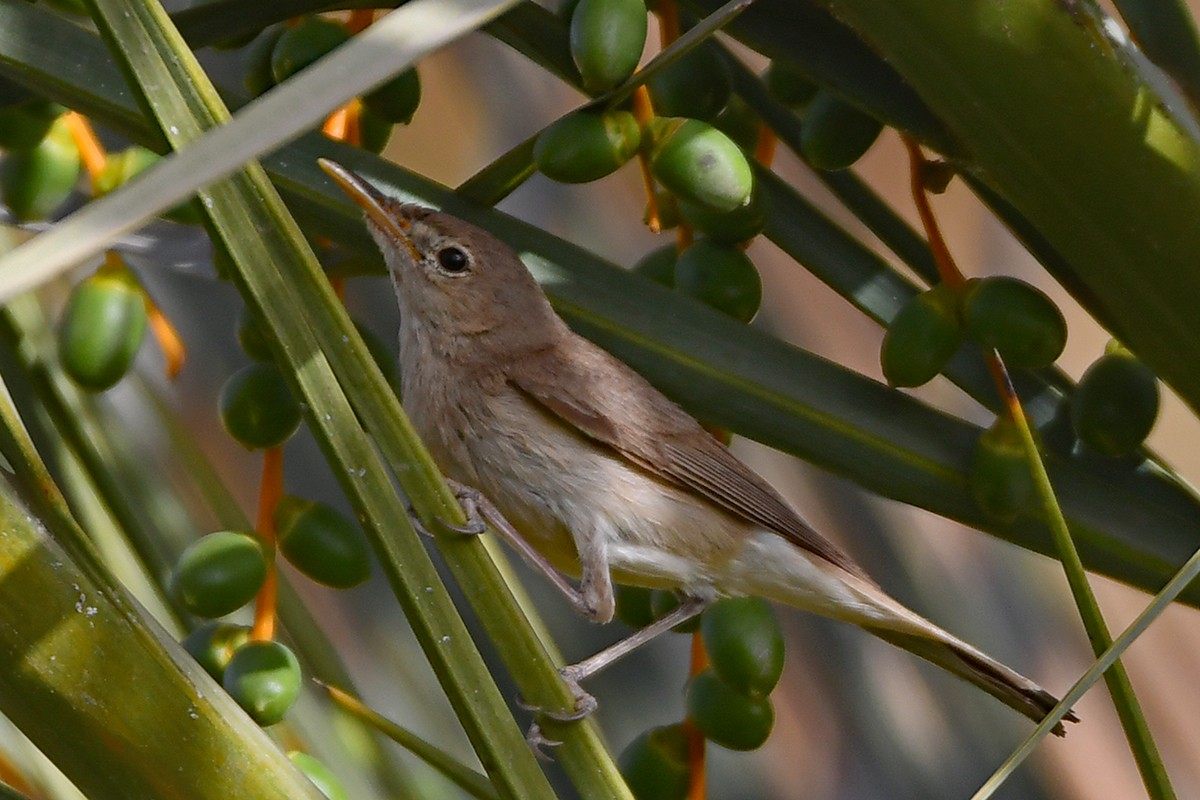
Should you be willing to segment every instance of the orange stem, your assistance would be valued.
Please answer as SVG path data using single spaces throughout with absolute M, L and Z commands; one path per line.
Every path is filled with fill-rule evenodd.
M 689 784 L 687 800 L 706 800 L 706 738 L 688 719 L 684 724 L 687 736 L 689 771 Z M 708 666 L 708 659 L 704 647 L 701 633 L 697 630 L 692 636 L 690 674 L 693 678 Z
M 346 279 L 343 277 L 333 277 L 329 279 L 331 286 L 339 300 L 344 304 L 345 300 L 346 284 Z
M 277 446 L 264 450 L 256 527 L 256 531 L 269 548 L 267 576 L 256 598 L 254 620 L 250 635 L 252 641 L 269 641 L 274 637 L 276 622 L 277 594 L 277 573 L 274 559 L 276 536 L 273 513 L 283 493 L 283 448 Z
M 652 233 L 658 234 L 663 230 L 654 181 L 646 148 L 638 151 L 638 159 L 646 195 L 646 224 Z M 639 126 L 644 132 L 647 124 L 656 116 L 647 90 L 642 84 L 635 91 L 631 99 L 632 112 Z
M 168 378 L 174 380 L 180 372 L 186 359 L 186 347 L 178 331 L 150 296 L 143 288 L 143 297 L 151 330 L 165 358 L 165 371 Z
M 910 136 L 902 133 L 902 139 L 909 155 L 911 192 L 929 243 L 941 281 L 954 288 L 961 288 L 965 283 L 965 278 L 955 263 L 943 238 L 929 202 L 924 183 L 925 167 L 927 163 L 918 143 Z
M 322 132 L 331 139 L 341 141 L 345 139 L 348 126 L 349 104 L 339 108 L 330 114 L 326 119 L 322 127 Z
M 776 152 L 777 138 L 771 128 L 765 124 L 760 126 L 754 154 L 755 160 L 764 167 L 770 167 Z
M 346 27 L 352 35 L 362 32 L 374 22 L 375 14 L 375 9 L 359 9 L 352 11 L 346 24 Z
M 659 20 L 660 40 L 660 46 L 663 50 L 678 39 L 681 33 L 678 5 L 674 0 L 662 0 L 656 8 L 655 13 Z
M 64 116 L 65 123 L 76 146 L 94 192 L 99 178 L 107 162 L 107 151 L 99 140 L 86 117 L 74 111 L 69 111 Z

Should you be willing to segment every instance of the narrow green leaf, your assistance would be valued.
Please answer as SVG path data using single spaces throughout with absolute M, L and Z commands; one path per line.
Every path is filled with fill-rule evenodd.
M 84 793 L 97 800 L 163 796 L 183 787 L 194 798 L 320 798 L 316 791 L 266 736 L 160 627 L 113 580 L 87 544 L 24 433 L 6 395 L 0 402 L 0 450 L 15 468 L 29 498 L 37 498 L 33 512 L 17 499 L 8 481 L 0 481 L 0 689 L 0 708 Z
M 386 384 L 328 285 L 296 224 L 288 217 L 260 167 L 251 165 L 229 179 L 205 188 L 199 194 L 210 221 L 235 263 L 236 280 L 251 306 L 273 329 L 284 358 L 309 409 L 308 421 L 348 497 L 364 521 L 396 595 L 483 764 L 503 794 L 510 797 L 548 797 L 552 794 L 424 551 L 380 459 L 335 378 L 326 353 L 352 351 L 357 367 L 379 384 Z M 97 22 L 129 76 L 135 79 L 173 148 L 184 148 L 227 120 L 228 112 L 157 3 L 93 0 Z M 407 8 L 423 7 L 407 21 L 429 26 L 424 39 L 437 42 L 459 27 L 434 24 L 442 5 L 418 2 Z M 308 325 L 299 320 L 320 306 L 328 315 Z M 494 10 L 490 5 L 475 15 L 465 14 L 455 22 L 476 21 Z M 378 47 L 382 40 L 363 36 L 367 44 Z M 391 390 L 379 388 L 379 394 L 395 400 Z M 384 22 L 370 30 L 390 30 Z M 301 293 L 313 295 L 307 304 Z

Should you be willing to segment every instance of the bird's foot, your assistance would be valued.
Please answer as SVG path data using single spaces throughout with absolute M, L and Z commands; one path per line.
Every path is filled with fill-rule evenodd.
M 559 670 L 561 676 L 571 692 L 575 707 L 570 711 L 549 709 L 528 703 L 521 697 L 516 698 L 516 704 L 524 710 L 533 712 L 537 715 L 558 724 L 579 722 L 593 713 L 599 707 L 596 698 L 582 688 L 573 674 L 571 666 Z M 558 747 L 563 742 L 547 738 L 539 722 L 534 721 L 527 732 L 526 738 L 537 757 L 546 761 L 550 757 L 541 749 L 544 747 Z
M 447 478 L 447 483 L 455 494 L 468 520 L 462 525 L 453 524 L 441 517 L 433 518 L 440 529 L 462 535 L 476 536 L 487 531 L 487 524 L 480 509 L 481 504 L 484 500 L 483 496 L 478 490 Z M 405 507 L 410 520 L 417 532 L 432 539 L 435 535 L 422 523 L 411 503 Z

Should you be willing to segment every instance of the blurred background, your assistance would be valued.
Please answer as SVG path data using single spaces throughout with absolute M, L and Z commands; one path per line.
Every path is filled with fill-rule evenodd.
M 710 797 L 726 799 L 956 798 L 969 796 L 1031 729 L 1029 724 L 978 691 L 857 630 L 780 607 L 788 651 L 786 670 L 775 694 L 776 728 L 765 747 L 751 754 L 710 747 Z M 732 449 L 780 490 L 816 528 L 844 545 L 892 595 L 1060 695 L 1089 666 L 1092 657 L 1058 563 L 917 509 L 886 501 L 792 458 L 738 437 Z M 477 33 L 419 63 L 424 99 L 411 126 L 397 127 L 384 156 L 409 169 L 452 187 L 586 99 L 493 39 Z M 191 232 L 170 228 L 157 244 L 195 264 L 181 269 L 158 269 L 153 253 L 132 263 L 191 347 L 188 364 L 176 382 L 165 381 L 155 347 L 142 347 L 139 372 L 178 408 L 248 515 L 253 516 L 260 459 L 225 436 L 216 412 L 216 393 L 226 377 L 247 362 L 234 336 L 241 301 L 230 285 L 211 280 L 204 245 Z M 337 644 L 367 703 L 472 763 L 473 757 L 379 572 L 372 582 L 348 592 L 333 592 L 296 577 L 306 604 Z M 1200 695 L 1193 689 L 1200 650 L 1197 610 L 1178 606 L 1167 612 L 1130 650 L 1125 661 L 1180 797 L 1200 796 Z M 650 234 L 642 224 L 644 195 L 637 167 L 631 165 L 593 184 L 566 186 L 536 175 L 501 204 L 501 209 L 627 267 L 672 238 Z M 754 326 L 881 381 L 878 359 L 882 330 L 761 237 L 749 251 L 763 276 L 765 302 Z M 1137 798 L 1145 794 L 1102 684 L 1075 708 L 1082 720 L 1065 739 L 1047 741 L 998 796 L 1009 798 Z M 1039 285 L 1064 309 L 1071 333 L 1059 365 L 1075 379 L 1102 351 L 1108 337 L 1047 275 L 958 180 L 933 204 L 954 256 L 967 276 L 1011 274 Z M 671 634 L 610 669 L 588 684 L 601 703 L 597 717 L 615 753 L 646 728 L 682 718 L 689 638 Z M 581 659 L 629 632 L 617 622 L 600 628 L 579 618 L 539 577 L 513 564 L 568 659 Z M 909 193 L 907 158 L 896 134 L 887 131 L 854 170 L 918 229 Z M 347 507 L 315 444 L 303 429 L 287 446 L 285 479 L 289 492 Z M 1199 470 L 1196 420 L 1168 395 L 1149 444 L 1189 480 Z M 394 346 L 397 317 L 387 280 L 352 278 L 346 296 L 352 314 Z M 862 241 L 875 242 L 871 234 L 838 206 L 798 159 L 780 147 L 774 169 Z M 1114 634 L 1150 600 L 1147 595 L 1099 577 L 1092 579 Z M 977 424 L 988 425 L 992 416 L 941 378 L 919 390 L 920 396 Z M 145 394 L 127 382 L 108 392 L 103 401 L 134 424 L 145 411 Z M 240 54 L 204 52 L 218 83 L 236 86 Z M 428 783 L 431 796 L 454 796 L 455 790 L 415 760 L 403 756 Z M 151 458 L 172 446 L 145 428 L 135 445 Z M 739 47 L 747 63 L 760 71 L 766 60 Z M 559 775 L 563 797 L 573 791 Z

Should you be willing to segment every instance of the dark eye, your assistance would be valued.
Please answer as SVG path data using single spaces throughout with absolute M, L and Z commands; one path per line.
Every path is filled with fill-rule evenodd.
M 464 251 L 456 247 L 446 247 L 437 252 L 438 263 L 446 272 L 454 273 L 465 271 L 469 263 L 468 257 Z

